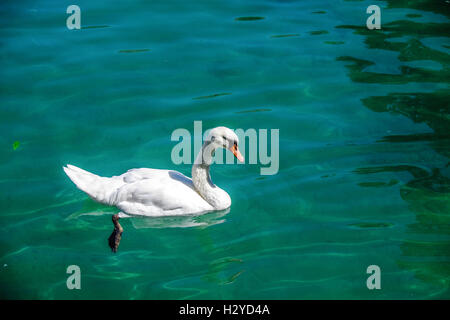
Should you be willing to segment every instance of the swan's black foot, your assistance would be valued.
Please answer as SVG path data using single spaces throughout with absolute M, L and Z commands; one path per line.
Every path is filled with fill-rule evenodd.
M 120 215 L 116 214 L 112 216 L 112 221 L 114 225 L 114 229 L 108 240 L 109 245 L 113 252 L 117 252 L 118 247 L 120 243 L 123 230 L 122 226 L 120 225 L 118 221 L 119 220 L 119 216 Z

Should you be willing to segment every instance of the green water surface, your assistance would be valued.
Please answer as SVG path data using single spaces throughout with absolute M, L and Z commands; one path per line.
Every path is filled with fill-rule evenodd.
M 333 0 L 305 1 L 286 0 L 212 1 L 139 0 L 95 1 L 80 0 L 82 29 L 68 31 L 66 24 L 68 1 L 1 1 L 0 12 L 0 298 L 19 299 L 450 299 L 450 123 L 449 84 L 450 74 L 449 3 L 445 1 L 354 1 Z M 65 176 L 61 166 L 69 163 L 104 176 L 118 175 L 129 169 L 142 167 L 174 169 L 190 176 L 190 165 L 173 165 L 171 133 L 179 127 L 193 131 L 193 121 L 202 121 L 204 129 L 221 125 L 233 128 L 280 129 L 278 175 L 260 175 L 261 165 L 216 165 L 211 169 L 213 181 L 229 193 L 233 201 L 229 212 L 182 218 L 121 219 L 125 232 L 117 254 L 112 254 L 106 241 L 112 230 L 111 215 L 118 210 L 94 203 Z M 375 3 L 382 9 L 382 30 L 366 29 L 366 8 Z M 67 290 L 67 266 L 78 265 L 81 270 L 81 290 Z M 366 268 L 377 264 L 381 270 L 381 290 L 368 290 Z

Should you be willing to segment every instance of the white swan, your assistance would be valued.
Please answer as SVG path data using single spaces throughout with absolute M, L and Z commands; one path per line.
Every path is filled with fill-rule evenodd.
M 238 137 L 233 131 L 225 127 L 218 127 L 211 130 L 201 149 L 192 168 L 192 179 L 176 171 L 143 168 L 137 169 L 132 169 L 121 175 L 109 178 L 96 175 L 71 165 L 62 168 L 78 188 L 85 192 L 95 201 L 108 205 L 115 206 L 121 210 L 120 217 L 136 215 L 147 216 L 165 216 L 198 214 L 216 210 L 223 210 L 229 208 L 231 204 L 231 198 L 226 192 L 212 183 L 209 171 L 214 151 L 218 148 L 230 149 L 239 161 L 243 162 L 243 158 L 238 148 Z

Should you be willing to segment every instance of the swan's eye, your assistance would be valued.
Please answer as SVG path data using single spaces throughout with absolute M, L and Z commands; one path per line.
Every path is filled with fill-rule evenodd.
M 227 141 L 227 138 L 224 136 L 221 137 L 226 141 Z

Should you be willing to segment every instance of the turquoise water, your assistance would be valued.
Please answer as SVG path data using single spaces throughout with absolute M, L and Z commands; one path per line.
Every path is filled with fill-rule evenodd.
M 444 1 L 375 1 L 382 9 L 382 30 L 368 30 L 365 26 L 369 1 L 113 1 L 80 1 L 82 30 L 66 29 L 67 1 L 20 1 L 0 4 L 0 132 L 0 294 L 2 298 L 28 299 L 450 299 L 450 145 L 449 80 L 450 73 L 449 4 Z M 233 202 L 229 212 L 187 218 L 121 219 L 125 231 L 117 254 L 112 254 L 106 241 L 112 230 L 111 215 L 118 210 L 94 203 L 65 176 L 61 166 L 69 163 L 104 176 L 118 175 L 133 167 L 172 168 L 190 176 L 190 165 L 173 165 L 170 155 L 175 143 L 169 139 L 174 129 L 185 128 L 192 132 L 194 120 L 202 120 L 204 129 L 222 125 L 232 128 L 280 129 L 280 169 L 277 175 L 260 176 L 260 165 L 217 165 L 212 168 L 213 181 L 229 193 Z M 81 268 L 81 290 L 66 289 L 66 267 L 75 264 Z M 381 270 L 381 290 L 367 290 L 367 266 L 378 265 Z

